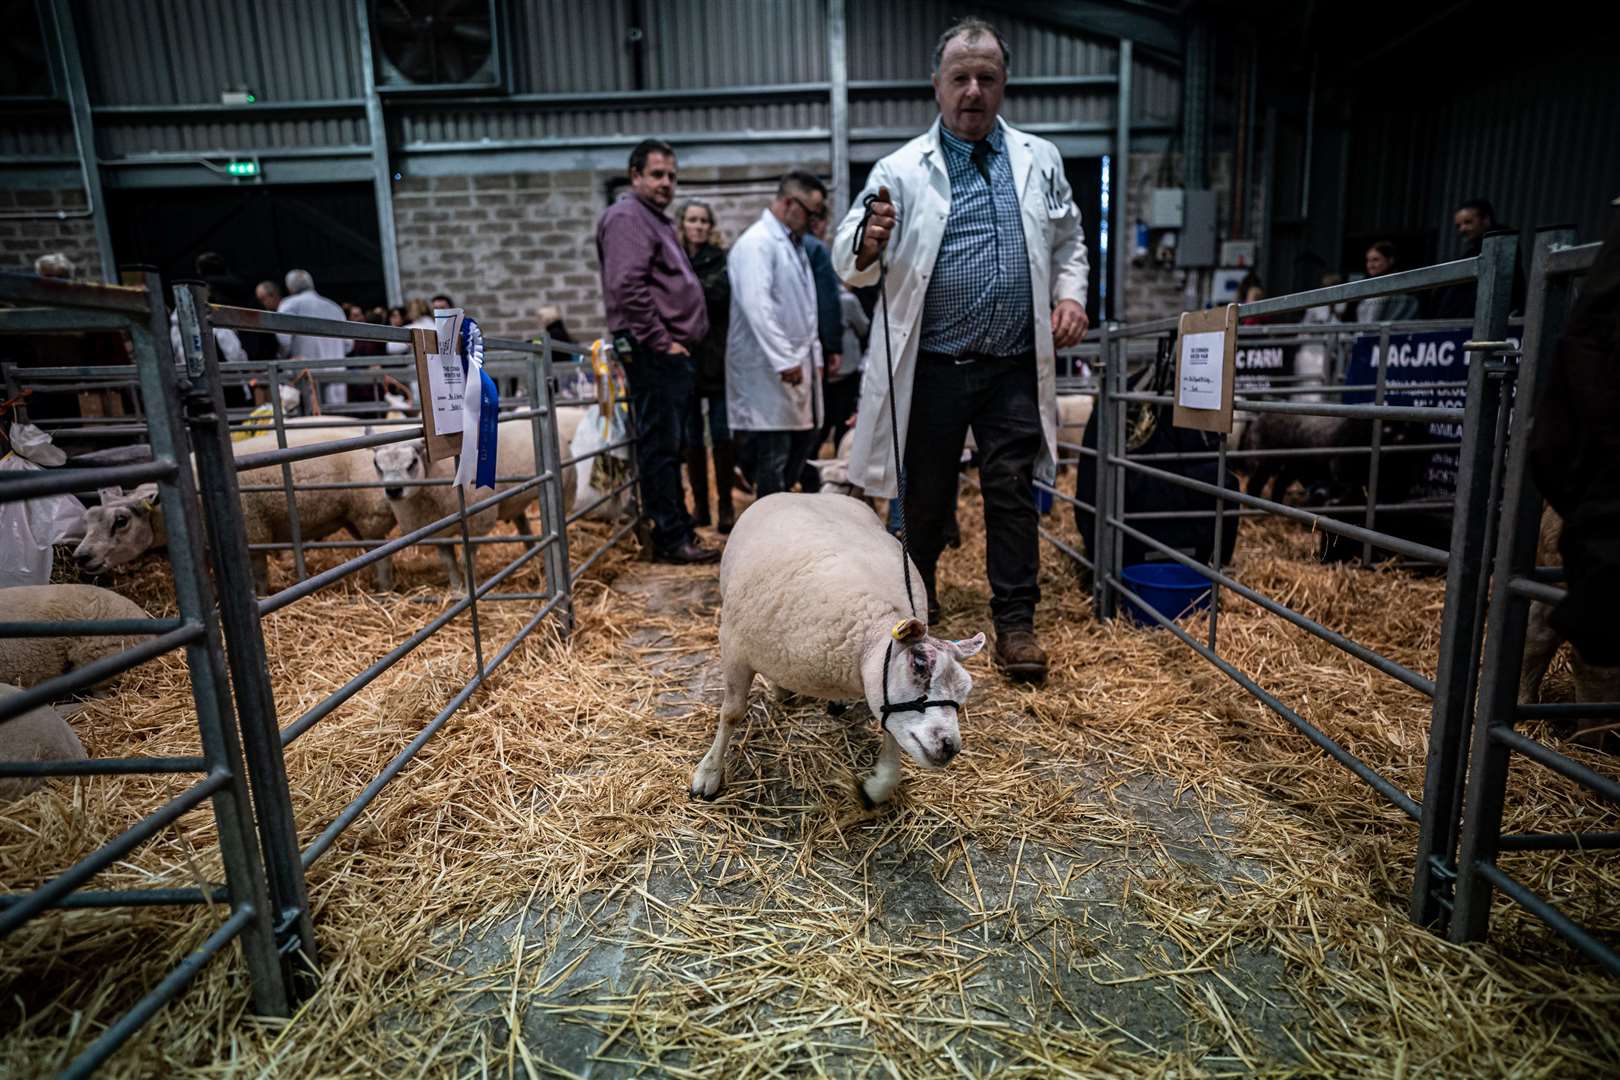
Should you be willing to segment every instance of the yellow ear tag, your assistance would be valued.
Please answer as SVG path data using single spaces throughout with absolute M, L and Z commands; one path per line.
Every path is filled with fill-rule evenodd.
M 903 642 L 907 640 L 906 630 L 913 620 L 908 618 L 897 623 L 891 631 L 891 635 L 896 641 Z

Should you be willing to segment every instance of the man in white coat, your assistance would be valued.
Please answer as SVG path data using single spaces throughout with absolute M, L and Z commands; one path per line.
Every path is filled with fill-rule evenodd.
M 1048 661 L 1033 632 L 1039 569 L 1038 515 L 1031 482 L 1054 476 L 1056 455 L 1055 349 L 1076 344 L 1087 329 L 1088 256 L 1061 156 L 1052 144 L 999 120 L 1010 56 L 1003 38 L 985 21 L 965 18 L 946 31 L 935 48 L 933 84 L 940 117 L 928 131 L 879 162 L 839 230 L 832 250 L 839 274 L 854 287 L 878 282 L 880 257 L 887 261 L 887 321 L 881 304 L 876 312 L 849 466 L 851 480 L 873 495 L 896 497 L 898 480 L 891 439 L 898 435 L 907 475 L 906 522 L 911 553 L 924 577 L 931 623 L 939 617 L 934 575 L 955 498 L 958 462 L 969 427 L 978 446 L 986 522 L 986 552 L 998 665 L 1013 678 L 1043 680 Z M 892 348 L 897 434 L 890 429 L 886 340 Z M 877 196 L 859 251 L 853 247 L 868 194 Z
M 775 200 L 735 242 L 727 259 L 731 303 L 726 360 L 726 387 L 729 425 L 737 437 L 740 455 L 748 465 L 759 497 L 788 489 L 799 476 L 813 444 L 823 413 L 820 373 L 824 361 L 818 335 L 816 290 L 802 240 L 812 221 L 825 213 L 825 186 L 814 174 L 793 170 L 782 179 Z

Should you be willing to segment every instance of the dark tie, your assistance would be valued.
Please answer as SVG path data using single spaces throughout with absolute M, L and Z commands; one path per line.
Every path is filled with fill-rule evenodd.
M 986 183 L 990 184 L 991 177 L 989 161 L 991 156 L 995 151 L 986 139 L 974 143 L 970 159 Z

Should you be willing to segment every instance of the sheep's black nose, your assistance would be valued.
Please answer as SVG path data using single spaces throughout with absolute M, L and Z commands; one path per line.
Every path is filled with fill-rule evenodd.
M 949 736 L 943 736 L 940 741 L 939 748 L 939 754 L 943 762 L 949 762 L 959 753 L 960 747 L 959 741 Z
M 385 487 L 384 492 L 386 497 L 390 499 L 398 499 L 403 496 L 403 487 Z

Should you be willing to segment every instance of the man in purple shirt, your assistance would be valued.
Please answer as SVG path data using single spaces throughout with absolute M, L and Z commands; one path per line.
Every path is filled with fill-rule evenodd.
M 704 295 L 666 211 L 673 200 L 677 173 L 675 153 L 667 143 L 649 138 L 636 145 L 629 158 L 630 190 L 619 197 L 599 218 L 596 235 L 607 321 L 616 343 L 627 339 L 629 350 L 621 350 L 639 437 L 638 460 L 642 505 L 653 524 L 654 557 L 659 561 L 684 564 L 715 562 L 721 553 L 698 542 L 680 483 L 681 424 L 695 390 L 695 368 L 688 349 L 709 331 Z

